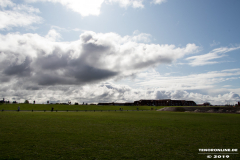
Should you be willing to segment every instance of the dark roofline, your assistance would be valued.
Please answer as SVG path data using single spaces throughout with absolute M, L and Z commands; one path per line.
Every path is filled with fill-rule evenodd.
M 170 99 L 141 99 L 137 101 L 144 100 L 172 100 Z

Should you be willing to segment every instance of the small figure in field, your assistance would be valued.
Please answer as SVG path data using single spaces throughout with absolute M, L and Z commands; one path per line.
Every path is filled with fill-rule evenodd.
M 51 111 L 53 111 L 55 109 L 52 107 Z
M 18 113 L 20 110 L 20 106 L 18 106 Z
M 35 105 L 35 100 L 33 102 Z

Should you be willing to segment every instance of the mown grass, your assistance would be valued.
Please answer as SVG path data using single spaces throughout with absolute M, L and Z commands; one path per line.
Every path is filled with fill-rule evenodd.
M 52 107 L 53 107 L 56 112 L 56 110 L 61 111 L 83 111 L 87 110 L 91 111 L 95 110 L 97 111 L 104 110 L 102 111 L 113 110 L 118 110 L 121 108 L 124 110 L 137 110 L 137 108 L 140 110 L 151 110 L 152 107 L 154 111 L 155 110 L 160 109 L 166 107 L 184 107 L 182 106 L 121 106 L 103 105 L 70 105 L 52 104 L 23 104 L 25 103 L 17 104 L 1 104 L 0 102 L 0 110 L 17 110 L 18 108 L 18 106 L 20 106 L 20 110 L 35 110 L 42 111 L 47 110 L 45 111 L 50 111 Z M 190 106 L 183 106 L 186 107 L 192 107 Z M 203 107 L 205 107 L 204 105 Z
M 136 110 L 137 108 L 141 110 L 151 110 L 151 108 L 155 109 L 159 109 L 164 107 L 162 106 L 114 106 L 108 105 L 104 106 L 92 105 L 69 105 L 51 104 L 4 104 L 0 105 L 0 110 L 4 109 L 5 110 L 17 110 L 18 108 L 18 106 L 20 106 L 20 110 L 42 110 L 50 111 L 53 106 L 54 110 L 60 110 L 64 111 L 69 110 L 69 111 L 74 110 L 92 110 L 90 111 L 97 110 L 118 110 L 121 108 L 123 108 L 123 110 Z
M 239 136 L 240 130 L 240 115 L 236 114 L 187 113 L 167 112 L 130 112 L 124 111 L 122 112 L 0 112 L 0 159 L 68 159 L 167 159 L 206 159 L 206 155 L 198 155 L 198 148 L 240 148 Z M 240 158 L 238 155 L 230 155 L 230 159 L 235 159 Z

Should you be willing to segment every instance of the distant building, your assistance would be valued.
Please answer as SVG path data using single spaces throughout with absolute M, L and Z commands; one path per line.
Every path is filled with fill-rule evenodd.
M 109 103 L 98 103 L 98 105 L 107 105 L 124 106 L 196 106 L 196 103 L 194 101 L 182 100 L 174 100 L 168 99 L 156 100 L 142 99 L 140 100 L 132 102 L 134 103 L 129 102 L 123 103 L 113 103 L 115 102 Z
M 132 106 L 135 104 L 131 102 L 121 103 L 117 103 L 113 102 L 111 103 L 98 103 L 98 105 L 107 105 L 120 106 Z
M 134 103 L 130 102 L 126 102 L 125 105 L 126 106 L 134 106 Z
M 126 104 L 124 103 L 113 103 L 114 106 L 124 106 Z
M 98 103 L 98 105 L 113 105 L 113 103 Z
M 142 105 L 153 106 L 196 106 L 196 103 L 194 101 L 180 100 L 163 99 L 159 100 L 161 99 L 157 100 L 142 100 L 144 99 L 138 101 L 134 101 L 134 104 L 137 105 L 144 106 Z

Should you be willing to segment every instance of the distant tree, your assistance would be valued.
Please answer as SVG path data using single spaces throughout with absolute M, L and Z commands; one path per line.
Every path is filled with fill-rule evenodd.
M 204 102 L 203 105 L 206 106 L 210 106 L 212 104 L 209 102 Z
M 26 104 L 29 104 L 29 101 L 27 100 L 26 99 L 24 103 Z

